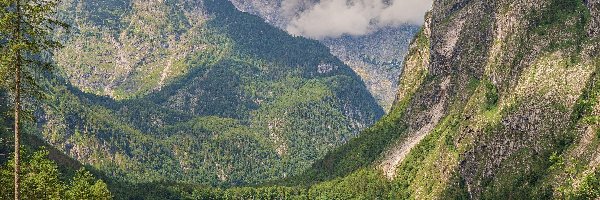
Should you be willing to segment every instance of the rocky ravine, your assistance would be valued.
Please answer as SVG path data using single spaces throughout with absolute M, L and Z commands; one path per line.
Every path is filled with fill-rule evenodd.
M 363 36 L 344 36 L 337 38 L 327 38 L 319 40 L 324 44 L 329 47 L 332 53 L 359 74 L 367 86 L 369 90 L 378 101 L 384 110 L 388 111 L 393 103 L 398 86 L 398 79 L 401 72 L 404 58 L 408 51 L 408 45 L 420 27 L 413 25 L 403 25 L 399 27 L 387 27 Z M 261 17 L 268 23 L 285 30 L 288 24 L 295 16 L 284 13 L 296 13 L 309 8 L 315 4 L 318 0 L 301 1 L 299 5 L 292 11 L 288 11 L 282 0 L 273 1 L 263 0 L 230 0 L 240 11 L 247 12 Z

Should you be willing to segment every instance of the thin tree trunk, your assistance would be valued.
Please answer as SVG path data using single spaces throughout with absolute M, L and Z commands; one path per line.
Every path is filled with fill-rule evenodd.
M 14 194 L 15 200 L 20 200 L 20 126 L 19 128 L 20 118 L 19 116 L 20 112 L 20 67 L 21 66 L 17 65 L 15 77 L 15 115 L 14 129 L 15 145 L 14 149 L 15 153 L 14 176 L 14 186 L 15 192 Z
M 14 176 L 14 196 L 15 200 L 20 200 L 20 126 L 19 128 L 20 120 L 20 115 L 21 91 L 20 85 L 21 77 L 21 58 L 22 60 L 21 54 L 20 47 L 17 47 L 15 54 L 16 54 L 15 61 L 15 86 L 14 113 L 15 111 L 14 131 L 15 135 L 14 136 L 15 144 L 14 148 L 15 153 Z M 14 38 L 19 46 L 21 42 L 20 32 L 21 20 L 21 13 L 20 0 L 16 0 L 16 5 L 17 21 L 16 25 Z

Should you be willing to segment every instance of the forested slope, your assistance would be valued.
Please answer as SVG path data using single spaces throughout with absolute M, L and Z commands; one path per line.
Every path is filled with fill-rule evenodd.
M 408 46 L 411 40 L 419 29 L 418 25 L 406 23 L 382 28 L 360 35 L 346 35 L 333 37 L 319 38 L 319 41 L 330 49 L 330 52 L 341 60 L 356 72 L 366 84 L 369 90 L 386 112 L 388 112 L 393 103 L 398 85 L 399 76 L 402 70 L 402 62 L 404 57 L 408 52 Z M 235 5 L 238 10 L 259 16 L 266 22 L 283 30 L 287 29 L 294 19 L 304 12 L 311 10 L 315 5 L 327 1 L 314 0 L 296 1 L 274 0 L 229 0 Z M 353 5 L 360 5 L 364 2 L 358 1 L 349 1 L 348 6 Z M 336 13 L 328 13 L 332 15 Z
M 292 36 L 265 23 L 260 18 L 237 11 L 227 0 L 137 1 L 87 1 L 65 1 L 61 6 L 61 17 L 73 26 L 71 32 L 57 33 L 66 47 L 54 53 L 59 75 L 51 78 L 47 85 L 51 93 L 36 113 L 39 120 L 33 128 L 39 131 L 39 136 L 61 151 L 81 162 L 92 166 L 115 181 L 137 183 L 168 181 L 216 186 L 249 184 L 286 177 L 300 172 L 328 151 L 352 138 L 379 118 L 384 113 L 358 76 L 348 67 L 329 53 L 328 49 L 316 41 Z
M 35 135 L 34 130 L 28 129 L 22 132 L 21 160 L 20 164 L 21 174 L 21 197 L 24 199 L 49 199 L 53 198 L 62 199 L 83 199 L 87 198 L 100 199 L 112 199 L 113 195 L 109 190 L 108 185 L 102 180 L 98 179 L 98 174 L 92 175 L 89 170 L 94 170 L 90 167 L 86 168 L 81 164 L 50 145 Z M 3 115 L 0 118 L 0 199 L 12 199 L 14 196 L 14 161 L 13 157 L 14 145 L 13 141 L 14 135 L 11 126 L 14 121 L 5 114 L 9 112 L 9 95 L 4 91 L 0 89 L 0 111 Z

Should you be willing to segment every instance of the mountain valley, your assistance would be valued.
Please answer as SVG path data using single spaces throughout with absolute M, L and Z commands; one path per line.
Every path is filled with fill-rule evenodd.
M 189 0 L 104 0 L 68 0 L 59 5 L 59 18 L 71 24 L 71 30 L 56 32 L 64 47 L 54 51 L 55 73 L 45 75 L 40 83 L 47 91 L 46 97 L 28 103 L 35 121 L 23 122 L 25 151 L 42 150 L 27 157 L 27 163 L 42 162 L 56 176 L 60 171 L 63 191 L 71 198 L 83 173 L 74 171 L 82 167 L 93 174 L 83 181 L 98 199 L 551 199 L 600 199 L 600 0 L 434 0 L 421 26 L 405 25 L 381 28 L 364 34 L 310 39 L 295 35 L 287 26 L 323 0 L 297 0 L 295 6 L 285 6 L 291 1 Z M 11 190 L 11 127 L 12 119 L 9 115 L 0 120 L 0 192 Z M 3 88 L 0 92 L 0 112 L 11 111 L 10 89 Z M 26 184 L 40 188 L 50 180 Z M 398 1 L 382 1 L 388 8 Z M 38 177 L 28 172 L 27 177 Z

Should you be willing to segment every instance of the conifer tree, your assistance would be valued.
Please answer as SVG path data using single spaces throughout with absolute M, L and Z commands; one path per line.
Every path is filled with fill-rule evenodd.
M 66 25 L 56 20 L 56 8 L 58 4 L 58 0 L 0 0 L 0 74 L 2 76 L 2 86 L 8 88 L 11 93 L 14 110 L 14 161 L 14 196 L 16 200 L 20 199 L 20 140 L 21 136 L 20 127 L 22 119 L 23 103 L 23 98 L 34 98 L 42 96 L 42 92 L 38 84 L 39 78 L 43 75 L 51 72 L 52 68 L 48 58 L 55 49 L 61 46 L 53 37 L 53 31 Z

